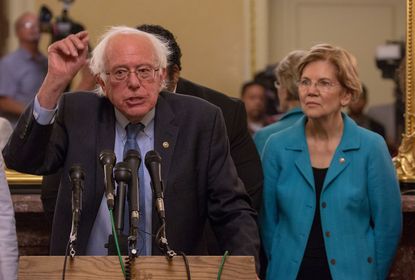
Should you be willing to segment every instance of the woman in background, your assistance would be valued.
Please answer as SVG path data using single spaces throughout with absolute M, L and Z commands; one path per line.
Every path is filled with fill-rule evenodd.
M 279 111 L 284 113 L 277 122 L 266 126 L 255 133 L 254 138 L 255 144 L 260 155 L 261 155 L 264 146 L 269 137 L 269 136 L 290 126 L 303 116 L 300 106 L 298 92 L 298 75 L 297 71 L 298 65 L 301 59 L 307 52 L 303 50 L 296 50 L 291 52 L 279 62 L 274 72 L 277 80 L 276 85 L 278 91 L 279 107 Z
M 361 91 L 361 85 L 357 73 L 355 60 L 346 50 L 326 44 L 313 46 L 299 64 L 299 94 L 301 106 L 305 116 L 290 127 L 271 136 L 265 146 L 263 153 L 264 182 L 263 207 L 260 223 L 264 247 L 268 260 L 267 279 L 386 279 L 397 248 L 401 232 L 402 221 L 400 192 L 395 170 L 383 138 L 377 134 L 360 127 L 340 110 L 353 99 L 357 99 Z

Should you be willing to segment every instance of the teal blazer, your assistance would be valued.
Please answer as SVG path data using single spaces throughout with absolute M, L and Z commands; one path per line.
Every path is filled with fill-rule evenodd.
M 262 157 L 264 176 L 263 208 L 260 217 L 260 225 L 263 244 L 268 260 L 267 279 L 296 279 L 306 246 L 316 207 L 320 207 L 322 228 L 330 272 L 334 279 L 386 279 L 400 239 L 402 224 L 401 197 L 395 169 L 383 138 L 379 135 L 356 125 L 357 124 L 343 113 L 344 129 L 342 139 L 336 150 L 326 175 L 320 199 L 320 205 L 316 205 L 314 179 L 305 134 L 306 116 L 292 126 L 271 136 L 265 145 Z

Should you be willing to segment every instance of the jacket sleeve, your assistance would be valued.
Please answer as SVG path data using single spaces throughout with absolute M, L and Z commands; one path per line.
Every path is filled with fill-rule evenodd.
M 259 258 L 259 237 L 258 228 L 256 222 L 256 213 L 250 205 L 248 196 L 242 184 L 237 175 L 235 167 L 230 155 L 228 142 L 223 139 L 227 137 L 222 115 L 218 109 L 212 128 L 211 138 L 209 145 L 210 149 L 208 159 L 208 213 L 214 232 L 218 238 L 221 249 L 230 251 L 232 255 L 247 255 L 255 257 L 258 270 Z
M 33 113 L 33 103 L 25 110 L 12 134 L 8 143 L 3 150 L 4 159 L 7 167 L 20 172 L 39 175 L 44 175 L 56 172 L 62 164 L 66 148 L 66 139 L 63 124 L 63 116 L 62 112 L 64 98 L 62 97 L 57 116 L 53 124 L 45 125 L 39 124 L 35 119 Z
M 400 191 L 395 169 L 393 165 L 385 143 L 382 138 L 378 137 L 371 143 L 370 153 L 368 161 L 368 187 L 371 215 L 374 226 L 375 242 L 375 250 L 378 279 L 386 279 L 397 249 L 401 234 L 402 228 L 402 215 Z
M 262 200 L 263 176 L 261 164 L 259 156 L 252 138 L 247 129 L 246 112 L 243 103 L 239 101 L 235 101 L 237 103 L 233 120 L 232 129 L 232 135 L 229 135 L 231 155 L 237 169 L 238 175 L 244 184 L 246 190 L 252 201 L 252 205 L 256 211 L 259 211 Z

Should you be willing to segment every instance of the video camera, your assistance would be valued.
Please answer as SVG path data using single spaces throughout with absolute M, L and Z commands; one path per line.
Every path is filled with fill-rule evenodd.
M 55 42 L 68 36 L 68 35 L 77 33 L 81 31 L 86 30 L 83 25 L 73 20 L 69 16 L 69 9 L 74 0 L 58 0 L 62 2 L 64 6 L 60 16 L 57 16 L 53 21 L 53 13 L 46 5 L 42 5 L 39 12 L 39 19 L 42 32 L 46 32 L 52 34 L 52 39 L 51 43 Z
M 402 60 L 405 56 L 405 43 L 402 41 L 389 41 L 383 45 L 379 45 L 376 49 L 376 65 L 382 72 L 382 77 L 386 79 L 396 79 L 396 71 L 399 67 Z

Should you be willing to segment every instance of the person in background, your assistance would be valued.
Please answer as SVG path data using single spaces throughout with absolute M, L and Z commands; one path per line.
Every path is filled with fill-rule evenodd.
M 248 130 L 250 133 L 252 135 L 260 129 L 268 124 L 266 114 L 266 97 L 265 93 L 266 89 L 264 85 L 258 82 L 254 81 L 251 81 L 244 83 L 241 89 L 241 100 L 244 102 L 247 115 L 247 120 Z
M 278 94 L 278 90 L 275 85 L 276 81 L 275 72 L 274 74 L 275 69 L 278 65 L 278 63 L 268 65 L 262 70 L 254 74 L 253 80 L 265 86 L 266 90 L 266 108 L 265 112 L 268 123 L 272 123 L 277 121 L 281 117 L 281 113 L 278 109 L 279 105 Z
M 188 80 L 180 76 L 182 68 L 181 59 L 182 53 L 179 45 L 176 40 L 174 34 L 160 25 L 144 24 L 137 27 L 137 29 L 159 36 L 167 42 L 172 53 L 168 59 L 166 87 L 169 91 L 201 98 L 219 107 L 223 114 L 230 145 L 230 152 L 240 178 L 244 184 L 246 190 L 251 199 L 254 209 L 258 211 L 262 200 L 262 193 L 263 177 L 260 159 L 252 139 L 247 129 L 246 113 L 244 105 L 239 99 L 231 98 L 224 94 Z
M 208 219 L 218 239 L 222 252 L 229 251 L 234 255 L 250 255 L 258 259 L 259 239 L 255 212 L 251 207 L 249 197 L 237 176 L 236 169 L 231 157 L 223 117 L 219 108 L 201 99 L 163 91 L 169 50 L 167 44 L 151 34 L 123 26 L 108 29 L 94 49 L 91 60 L 91 69 L 100 87 L 100 95 L 95 92 L 71 93 L 63 94 L 65 88 L 84 64 L 87 58 L 89 37 L 87 32 L 81 32 L 54 43 L 48 49 L 48 73 L 32 104 L 26 109 L 3 152 L 7 166 L 21 172 L 40 175 L 53 173 L 63 168 L 53 222 L 50 251 L 51 255 L 61 255 L 65 253 L 71 227 L 71 185 L 68 173 L 74 164 L 82 166 L 86 173 L 83 192 L 82 213 L 78 229 L 77 255 L 108 255 L 105 245 L 111 232 L 111 225 L 105 194 L 104 172 L 99 161 L 99 156 L 103 150 L 113 150 L 118 162 L 122 161 L 124 148 L 130 143 L 138 144 L 143 159 L 148 151 L 154 150 L 161 155 L 161 176 L 164 183 L 165 210 L 167 223 L 166 234 L 171 248 L 189 255 L 202 255 L 206 253 L 203 231 Z M 140 197 L 146 201 L 139 218 L 144 221 L 137 243 L 140 255 L 156 255 L 163 254 L 156 241 L 152 239 L 158 229 L 151 221 L 156 220 L 149 174 L 141 163 L 140 174 Z M 130 128 L 136 124 L 142 128 L 133 136 Z
M 7 118 L 14 126 L 27 105 L 31 102 L 45 77 L 47 69 L 47 59 L 39 50 L 40 30 L 38 17 L 34 13 L 26 12 L 19 17 L 15 23 L 15 31 L 19 41 L 19 48 L 14 52 L 7 55 L 0 60 L 0 116 Z
M 7 142 L 9 138 L 12 133 L 13 129 L 10 123 L 7 119 L 0 117 L 0 151 L 3 149 Z
M 282 279 L 386 279 L 397 249 L 402 229 L 402 219 L 400 191 L 395 169 L 384 140 L 380 135 L 359 126 L 342 111 L 353 99 L 357 99 L 361 91 L 361 86 L 354 57 L 344 49 L 326 44 L 320 44 L 311 48 L 301 61 L 298 67 L 300 104 L 305 116 L 288 128 L 272 135 L 265 145 L 262 157 L 264 172 L 264 192 L 260 223 L 262 239 L 268 260 L 267 279 L 277 280 Z
M 362 92 L 358 99 L 348 105 L 348 114 L 358 125 L 373 131 L 381 135 L 385 140 L 385 129 L 382 124 L 378 122 L 369 116 L 365 114 L 365 108 L 367 104 L 368 99 L 368 95 L 366 86 L 362 84 Z
M 13 280 L 17 279 L 18 263 L 18 249 L 16 232 L 14 211 L 9 188 L 5 174 L 5 166 L 3 156 L 0 154 L 0 280 Z
M 303 116 L 300 106 L 298 94 L 298 85 L 297 68 L 301 58 L 307 53 L 303 50 L 298 50 L 290 52 L 285 58 L 283 58 L 275 69 L 276 83 L 279 101 L 279 111 L 285 113 L 277 122 L 269 125 L 261 129 L 254 134 L 254 140 L 258 151 L 261 155 L 264 146 L 269 136 L 290 126 Z

